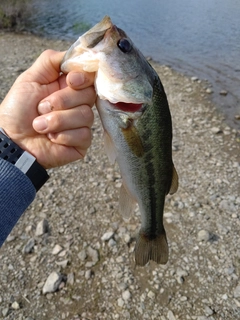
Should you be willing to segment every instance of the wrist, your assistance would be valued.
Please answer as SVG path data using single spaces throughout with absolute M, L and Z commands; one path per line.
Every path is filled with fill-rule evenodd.
M 0 158 L 1 158 L 9 162 L 15 166 L 20 170 L 30 179 L 34 186 L 37 192 L 49 178 L 47 171 L 37 162 L 35 157 L 28 152 L 22 149 L 14 142 L 10 139 L 2 128 L 0 128 Z

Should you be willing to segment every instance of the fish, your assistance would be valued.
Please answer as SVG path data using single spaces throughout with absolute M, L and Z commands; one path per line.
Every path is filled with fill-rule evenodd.
M 175 193 L 178 188 L 178 175 L 172 160 L 172 120 L 167 97 L 158 74 L 124 31 L 113 24 L 109 16 L 105 16 L 101 21 L 84 34 L 68 49 L 61 64 L 62 73 L 79 70 L 83 70 L 87 72 L 95 72 L 95 89 L 97 94 L 96 105 L 104 130 L 104 141 L 106 152 L 111 163 L 117 162 L 122 176 L 122 183 L 119 196 L 119 210 L 125 219 L 129 219 L 134 212 L 137 203 L 141 214 L 141 225 L 135 247 L 135 264 L 143 267 L 151 260 L 159 264 L 167 264 L 169 251 L 163 220 L 165 199 L 166 195 Z

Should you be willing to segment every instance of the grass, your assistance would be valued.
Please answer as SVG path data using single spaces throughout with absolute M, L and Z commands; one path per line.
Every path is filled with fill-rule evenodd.
M 3 29 L 9 29 L 14 30 L 21 29 L 21 28 L 24 24 L 26 17 L 30 14 L 31 8 L 31 0 L 1 0 L 0 3 L 0 28 Z

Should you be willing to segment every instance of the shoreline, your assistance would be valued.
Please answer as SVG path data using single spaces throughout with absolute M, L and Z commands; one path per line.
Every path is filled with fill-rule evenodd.
M 240 316 L 240 234 L 240 144 L 237 130 L 228 126 L 206 92 L 205 82 L 187 77 L 167 67 L 151 61 L 163 84 L 168 98 L 173 122 L 173 160 L 179 176 L 179 190 L 172 196 L 167 196 L 164 217 L 164 222 L 170 249 L 169 263 L 163 266 L 152 263 L 143 268 L 136 268 L 133 261 L 135 241 L 140 225 L 140 217 L 137 209 L 130 221 L 125 222 L 118 212 L 118 193 L 121 181 L 117 166 L 110 165 L 103 149 L 102 130 L 97 112 L 93 128 L 93 142 L 85 159 L 58 169 L 49 170 L 51 179 L 40 191 L 32 204 L 21 218 L 8 239 L 0 250 L 1 269 L 0 274 L 0 314 L 5 320 L 26 319 L 106 320 L 115 319 L 197 320 L 236 319 Z M 41 38 L 31 35 L 0 34 L 0 55 L 2 70 L 0 77 L 0 98 L 3 98 L 18 75 L 31 65 L 43 50 L 50 48 L 56 50 L 66 50 L 71 42 Z M 58 291 L 42 295 L 42 289 L 50 272 L 56 272 L 63 278 Z M 36 226 L 44 219 L 48 222 L 50 231 L 41 236 L 36 236 Z M 35 245 L 30 253 L 23 253 L 27 243 L 34 240 Z M 58 254 L 52 252 L 56 246 L 61 248 Z

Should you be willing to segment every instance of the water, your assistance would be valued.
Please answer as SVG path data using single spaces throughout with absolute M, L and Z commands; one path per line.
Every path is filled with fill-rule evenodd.
M 150 56 L 155 60 L 161 63 L 170 65 L 177 70 L 190 75 L 197 76 L 202 79 L 207 79 L 211 82 L 215 93 L 213 97 L 216 103 L 226 116 L 227 122 L 236 128 L 240 128 L 240 122 L 233 117 L 240 114 L 240 59 L 239 55 L 240 49 L 240 0 L 234 0 L 130 0 L 113 1 L 109 0 L 70 0 L 57 0 L 53 1 L 47 0 L 34 0 L 35 8 L 31 21 L 31 30 L 42 35 L 74 41 L 83 33 L 102 19 L 104 15 L 109 15 L 114 23 L 125 31 L 146 56 Z M 226 90 L 229 94 L 225 97 L 218 94 L 222 90 Z

